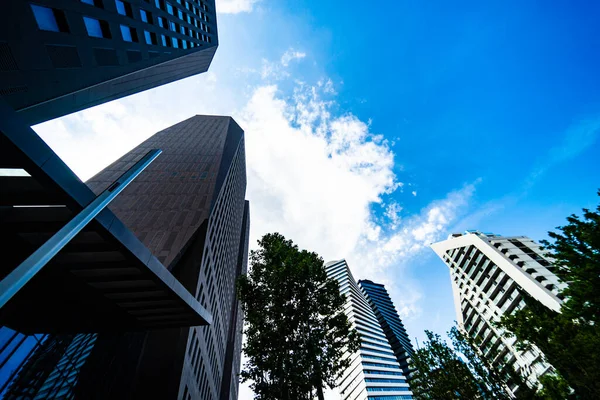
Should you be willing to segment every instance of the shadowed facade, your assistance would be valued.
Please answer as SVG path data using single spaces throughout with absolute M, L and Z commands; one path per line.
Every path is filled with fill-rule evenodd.
M 96 193 L 100 193 L 150 149 L 159 147 L 164 153 L 152 164 L 115 199 L 109 208 L 213 317 L 210 326 L 186 327 L 123 333 L 116 329 L 96 334 L 54 335 L 41 346 L 8 389 L 9 398 L 15 398 L 33 383 L 32 377 L 44 377 L 36 380 L 36 389 L 40 394 L 52 384 L 75 398 L 88 399 L 124 398 L 199 399 L 210 398 L 237 399 L 241 344 L 242 317 L 235 291 L 235 282 L 238 276 L 246 271 L 249 225 L 249 203 L 244 200 L 246 184 L 244 138 L 242 129 L 229 117 L 195 116 L 156 134 L 92 178 L 87 184 Z M 151 319 L 160 310 L 165 311 L 170 305 L 156 302 L 146 294 L 142 300 L 132 295 L 129 306 L 135 308 L 135 313 Z M 65 368 L 60 362 L 68 348 L 78 349 Z M 60 376 L 72 376 L 68 385 L 56 377 L 58 368 L 62 368 Z M 55 353 L 43 363 L 37 362 L 49 349 Z M 169 318 L 168 312 L 156 318 Z
M 31 125 L 78 111 L 206 71 L 211 63 L 218 44 L 215 5 L 214 0 L 38 0 L 31 2 L 24 0 L 11 0 L 0 3 L 0 95 Z

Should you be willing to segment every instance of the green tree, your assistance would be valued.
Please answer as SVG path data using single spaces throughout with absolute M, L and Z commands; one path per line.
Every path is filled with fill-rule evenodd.
M 356 351 L 359 346 L 358 334 L 352 327 L 343 311 L 345 297 L 340 293 L 337 281 L 327 277 L 323 261 L 316 253 L 302 250 L 278 233 L 264 235 L 259 242 L 259 249 L 250 253 L 250 273 L 238 280 L 238 291 L 245 314 L 245 330 L 246 340 L 244 351 L 248 359 L 241 374 L 242 381 L 250 381 L 257 399 L 276 399 L 281 400 L 312 399 L 315 391 L 319 398 L 323 398 L 322 386 L 335 387 L 337 379 L 349 365 L 349 359 L 341 358 L 345 350 Z
M 439 400 L 472 399 L 481 398 L 478 383 L 467 365 L 460 357 L 440 336 L 429 331 L 425 331 L 428 339 L 412 356 L 412 367 L 414 371 L 410 384 L 415 400 Z
M 557 371 L 556 375 L 544 378 L 542 393 L 549 399 L 561 400 L 568 397 L 582 400 L 593 399 L 600 399 L 600 328 L 598 320 L 600 316 L 600 206 L 594 211 L 583 209 L 583 218 L 573 215 L 567 218 L 568 224 L 557 228 L 560 232 L 548 232 L 553 242 L 545 241 L 541 242 L 555 261 L 550 268 L 559 278 L 568 285 L 559 295 L 564 299 L 560 313 L 554 312 L 523 292 L 526 307 L 502 318 L 499 325 L 517 338 L 521 349 L 535 344 L 542 352 L 546 359 Z M 573 389 L 571 394 L 567 386 Z
M 510 365 L 492 364 L 490 355 L 484 357 L 479 350 L 479 344 L 473 339 L 465 335 L 454 326 L 448 334 L 451 340 L 452 346 L 448 345 L 439 335 L 435 335 L 429 331 L 425 331 L 428 339 L 423 348 L 418 349 L 413 356 L 412 361 L 415 371 L 411 379 L 411 388 L 416 400 L 488 399 L 506 400 L 514 398 L 508 391 L 509 387 L 519 386 L 519 399 L 537 399 L 534 390 L 530 389 Z
M 600 204 L 594 212 L 583 208 L 583 220 L 574 214 L 567 218 L 568 224 L 558 228 L 559 233 L 549 232 L 549 237 L 553 239 L 553 243 L 546 241 L 541 242 L 549 252 L 549 256 L 554 258 L 554 273 L 563 281 L 569 284 L 560 294 L 567 300 L 562 304 L 561 311 L 566 317 L 588 325 L 598 325 L 600 318 Z

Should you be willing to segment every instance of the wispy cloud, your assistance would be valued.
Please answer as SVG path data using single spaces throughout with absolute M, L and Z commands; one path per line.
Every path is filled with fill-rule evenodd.
M 399 311 L 403 317 L 413 318 L 419 315 L 421 294 L 417 286 L 411 281 L 408 269 L 412 258 L 424 254 L 428 249 L 429 244 L 446 237 L 450 229 L 456 222 L 468 209 L 477 185 L 481 180 L 476 181 L 448 194 L 444 199 L 433 201 L 418 214 L 403 219 L 397 230 L 392 229 L 398 226 L 397 217 L 390 216 L 388 220 L 371 228 L 377 234 L 370 237 L 364 235 L 349 257 L 351 263 L 358 266 L 358 277 L 374 279 L 386 284 Z
M 473 209 L 469 215 L 464 218 L 454 228 L 458 230 L 474 229 L 485 219 L 517 204 L 529 195 L 530 191 L 539 180 L 553 168 L 580 155 L 596 142 L 600 133 L 600 115 L 581 119 L 575 122 L 565 130 L 560 141 L 546 152 L 524 177 L 512 190 L 503 196 L 484 203 Z
M 260 2 L 260 0 L 218 0 L 216 3 L 217 12 L 224 14 L 230 14 L 245 13 L 253 11 L 256 4 Z
M 281 65 L 285 67 L 289 66 L 289 64 L 292 60 L 296 60 L 305 58 L 306 57 L 306 53 L 305 52 L 297 51 L 293 49 L 288 49 L 282 56 L 280 60 Z
M 548 171 L 548 170 L 556 165 L 569 160 L 577 156 L 595 143 L 600 132 L 600 116 L 580 120 L 574 123 L 566 130 L 560 143 L 553 147 L 534 168 L 526 180 L 525 187 L 527 189 L 534 184 L 536 180 Z
M 282 80 L 292 77 L 288 69 L 288 68 L 292 62 L 304 59 L 308 55 L 304 52 L 298 51 L 291 48 L 284 52 L 278 61 L 272 61 L 267 59 L 263 59 L 260 71 L 261 78 L 264 80 Z
M 396 230 L 401 222 L 401 218 L 400 213 L 403 208 L 397 202 L 393 201 L 386 206 L 384 215 L 389 222 L 388 223 L 391 230 Z

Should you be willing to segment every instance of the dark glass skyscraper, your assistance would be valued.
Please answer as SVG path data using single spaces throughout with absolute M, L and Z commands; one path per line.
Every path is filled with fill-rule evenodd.
M 148 257 L 154 256 L 213 317 L 209 326 L 179 327 L 125 333 L 117 326 L 99 333 L 62 334 L 52 335 L 36 350 L 7 387 L 6 398 L 19 398 L 25 393 L 32 398 L 129 399 L 236 399 L 238 391 L 241 343 L 242 315 L 235 291 L 235 281 L 239 275 L 245 273 L 247 264 L 249 225 L 249 204 L 245 199 L 246 179 L 244 137 L 242 129 L 230 117 L 196 116 L 157 133 L 91 179 L 87 185 L 97 194 L 112 186 L 115 179 L 151 149 L 160 149 L 164 152 L 132 182 L 108 207 L 149 251 Z M 120 292 L 111 293 L 119 303 L 133 313 L 157 324 L 164 323 L 173 327 L 181 316 L 179 304 L 163 299 L 163 293 L 143 291 L 144 281 L 136 281 L 141 295 L 129 291 L 124 298 Z M 116 258 L 109 269 L 123 278 L 123 285 L 138 273 Z M 112 256 L 102 253 L 101 258 Z
M 31 125 L 64 115 L 206 71 L 210 65 L 218 44 L 215 5 L 213 0 L 12 0 L 0 3 L 0 95 Z
M 242 129 L 229 117 L 195 116 L 154 135 L 90 180 L 87 184 L 97 193 L 104 189 L 136 160 L 152 148 L 161 148 L 164 153 L 139 176 L 110 206 L 113 211 L 213 316 L 211 326 L 178 329 L 127 335 L 100 335 L 96 346 L 82 372 L 81 398 L 116 398 L 126 393 L 135 398 L 219 398 L 229 398 L 230 389 L 224 381 L 237 386 L 238 380 L 231 381 L 231 374 L 237 372 L 239 365 L 233 366 L 233 359 L 240 360 L 233 354 L 242 331 L 237 314 L 239 309 L 235 291 L 236 277 L 245 272 L 248 241 L 249 205 L 244 201 L 246 185 L 245 148 Z M 117 371 L 114 365 L 120 365 L 125 370 Z
M 409 377 L 410 373 L 409 362 L 414 351 L 409 337 L 401 320 L 389 295 L 383 284 L 375 283 L 369 280 L 359 280 L 358 284 L 363 292 L 369 304 L 373 310 L 384 332 L 405 375 Z

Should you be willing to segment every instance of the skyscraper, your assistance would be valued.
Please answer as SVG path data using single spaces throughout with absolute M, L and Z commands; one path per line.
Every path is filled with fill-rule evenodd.
M 346 296 L 345 312 L 353 326 L 359 333 L 361 342 L 360 349 L 352 354 L 346 353 L 345 357 L 351 358 L 351 364 L 338 383 L 338 388 L 343 399 L 354 400 L 407 400 L 412 399 L 412 393 L 392 348 L 373 310 L 354 279 L 345 259 L 326 263 L 327 276 L 338 281 L 341 293 Z
M 554 274 L 550 259 L 545 256 L 536 242 L 524 236 L 506 237 L 472 230 L 461 234 L 452 234 L 447 240 L 432 244 L 432 249 L 449 266 L 458 322 L 460 327 L 471 336 L 480 339 L 483 354 L 489 356 L 494 355 L 495 359 L 503 359 L 510 364 L 534 385 L 539 377 L 551 369 L 550 365 L 542 361 L 542 356 L 539 350 L 534 348 L 525 352 L 518 351 L 515 347 L 516 339 L 503 337 L 501 331 L 492 324 L 505 314 L 526 306 L 518 290 L 522 290 L 554 311 L 559 311 L 561 302 L 559 292 L 564 286 Z
M 0 6 L 0 94 L 30 125 L 61 116 L 200 73 L 208 69 L 218 45 L 215 4 L 214 0 L 15 0 L 2 2 Z
M 402 322 L 388 293 L 383 284 L 375 283 L 369 280 L 359 280 L 358 284 L 364 293 L 369 304 L 373 310 L 387 338 L 402 369 L 405 376 L 409 377 L 410 373 L 409 363 L 414 351 L 410 339 Z
M 196 116 L 157 133 L 91 179 L 87 184 L 97 194 L 114 185 L 113 181 L 150 149 L 162 148 L 163 154 L 132 182 L 111 204 L 110 209 L 147 249 L 147 256 L 156 258 L 172 275 L 213 317 L 210 326 L 190 326 L 185 324 L 171 328 L 133 331 L 119 328 L 118 324 L 98 333 L 60 334 L 51 335 L 33 354 L 7 388 L 8 398 L 16 398 L 27 390 L 34 388 L 33 396 L 93 399 L 120 398 L 203 399 L 208 398 L 237 399 L 241 344 L 242 315 L 235 291 L 235 280 L 246 271 L 249 227 L 249 203 L 244 200 L 246 183 L 244 138 L 242 129 L 230 117 Z M 124 297 L 119 293 L 113 294 L 124 307 L 147 320 L 175 325 L 181 316 L 178 304 L 164 299 L 161 291 L 146 292 L 142 298 L 131 292 Z M 107 267 L 127 281 L 136 275 L 123 261 L 115 260 Z M 147 282 L 141 281 L 135 285 L 142 291 Z M 99 262 L 109 255 L 101 254 Z

